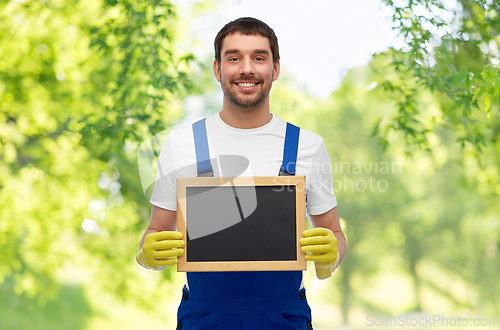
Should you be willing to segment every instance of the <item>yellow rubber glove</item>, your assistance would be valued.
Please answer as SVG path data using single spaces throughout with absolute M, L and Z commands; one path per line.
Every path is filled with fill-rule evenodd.
M 185 244 L 184 240 L 182 240 L 182 233 L 175 231 L 160 231 L 162 232 L 151 233 L 146 236 L 144 243 L 136 258 L 137 263 L 145 268 L 159 270 L 169 265 L 178 264 L 177 256 L 183 255 L 184 251 L 182 248 Z
M 310 229 L 303 232 L 304 238 L 300 239 L 300 243 L 302 246 L 301 250 L 306 253 L 305 260 L 315 261 L 315 266 L 316 276 L 320 279 L 325 279 L 330 277 L 337 267 L 340 259 L 337 247 L 337 239 L 331 230 L 326 228 L 317 227 L 317 228 Z

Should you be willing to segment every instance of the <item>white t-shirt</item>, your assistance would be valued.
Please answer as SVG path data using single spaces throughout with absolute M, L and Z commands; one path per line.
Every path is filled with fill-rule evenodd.
M 282 164 L 286 122 L 273 115 L 272 120 L 265 125 L 254 129 L 238 129 L 230 126 L 223 122 L 218 113 L 206 118 L 206 124 L 210 155 L 215 177 L 226 176 L 277 176 Z M 176 196 L 176 177 L 197 177 L 196 158 L 192 126 L 185 125 L 170 132 L 164 142 L 159 158 L 156 182 L 150 201 L 153 205 L 165 209 L 176 211 L 177 207 Z M 314 133 L 301 129 L 299 139 L 296 169 L 296 175 L 304 175 L 306 179 L 306 207 L 307 213 L 312 215 L 323 214 L 337 205 L 334 189 L 330 162 L 323 138 Z

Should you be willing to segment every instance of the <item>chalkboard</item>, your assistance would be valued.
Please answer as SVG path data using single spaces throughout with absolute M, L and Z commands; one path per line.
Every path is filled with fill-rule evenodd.
M 177 219 L 178 231 L 182 232 L 186 242 L 184 255 L 179 257 L 178 271 L 243 271 L 266 270 L 306 270 L 306 261 L 300 247 L 299 241 L 305 228 L 305 176 L 277 176 L 269 177 L 177 178 L 177 196 L 178 200 Z

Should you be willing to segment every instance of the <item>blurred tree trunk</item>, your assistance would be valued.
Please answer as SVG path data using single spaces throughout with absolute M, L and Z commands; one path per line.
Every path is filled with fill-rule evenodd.
M 349 311 L 351 307 L 351 301 L 352 297 L 350 280 L 352 275 L 352 273 L 348 263 L 345 266 L 343 262 L 342 267 L 342 272 L 340 284 L 340 292 L 342 293 L 341 302 L 341 310 L 344 324 L 349 324 Z

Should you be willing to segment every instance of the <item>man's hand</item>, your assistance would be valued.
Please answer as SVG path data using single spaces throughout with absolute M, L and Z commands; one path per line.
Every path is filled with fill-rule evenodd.
M 182 238 L 182 233 L 175 231 L 160 231 L 162 232 L 151 233 L 146 236 L 144 243 L 136 258 L 137 263 L 148 269 L 160 269 L 166 266 L 176 264 L 178 263 L 177 257 L 184 253 L 183 249 L 185 242 Z
M 337 249 L 337 239 L 331 230 L 326 228 L 317 227 L 312 229 L 306 230 L 303 234 L 304 238 L 300 239 L 301 248 L 303 252 L 308 253 L 305 257 L 306 260 L 315 261 L 315 266 L 316 274 L 319 279 L 325 279 L 329 277 L 337 267 L 340 259 Z

